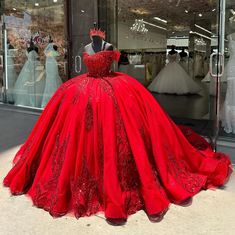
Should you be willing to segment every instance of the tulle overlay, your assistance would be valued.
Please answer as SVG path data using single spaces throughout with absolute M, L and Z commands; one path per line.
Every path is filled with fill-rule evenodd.
M 171 203 L 179 204 L 205 188 L 223 186 L 231 171 L 231 163 L 228 157 L 221 153 L 214 153 L 207 142 L 187 127 L 175 125 L 147 90 L 134 79 L 125 74 L 119 73 L 102 72 L 102 74 L 93 73 L 90 68 L 90 73 L 79 76 L 61 85 L 48 104 L 40 117 L 30 135 L 15 157 L 13 167 L 4 180 L 4 185 L 10 187 L 12 194 L 18 194 L 27 193 L 32 199 L 35 205 L 49 211 L 52 216 L 60 216 L 72 211 L 77 218 L 83 216 L 88 216 L 103 210 L 107 218 L 124 218 L 143 208 L 150 215 L 165 211 Z M 98 57 L 114 55 L 115 52 L 101 52 L 95 55 L 86 57 Z
M 192 79 L 186 71 L 179 63 L 179 54 L 177 53 L 172 55 L 168 55 L 169 62 L 159 73 L 156 77 L 147 88 L 152 92 L 165 93 L 182 95 L 185 94 L 196 94 L 200 92 L 201 90 L 200 86 Z

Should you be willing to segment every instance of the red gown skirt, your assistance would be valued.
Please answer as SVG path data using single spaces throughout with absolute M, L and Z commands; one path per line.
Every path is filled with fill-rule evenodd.
M 82 216 L 89 216 L 103 210 L 107 218 L 124 218 L 142 209 L 149 215 L 166 211 L 170 203 L 179 204 L 204 189 L 222 186 L 231 172 L 231 163 L 228 157 L 221 153 L 214 153 L 208 143 L 201 137 L 185 126 L 176 126 L 148 91 L 134 79 L 125 74 L 119 73 L 112 73 L 109 77 L 93 78 L 85 74 L 70 80 L 62 85 L 54 95 L 41 115 L 27 140 L 18 152 L 14 159 L 14 165 L 4 180 L 4 185 L 10 188 L 11 193 L 15 195 L 26 193 L 31 197 L 35 205 L 48 211 L 54 216 L 60 216 L 71 212 L 78 218 Z

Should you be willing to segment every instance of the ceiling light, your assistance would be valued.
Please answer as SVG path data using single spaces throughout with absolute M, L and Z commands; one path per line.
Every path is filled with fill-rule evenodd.
M 176 3 L 176 7 L 178 7 L 181 1 L 182 0 L 178 0 L 177 5 Z
M 200 17 L 202 17 L 202 14 L 200 13 L 197 15 Z
M 167 31 L 168 30 L 164 27 L 159 26 L 145 21 L 142 21 L 142 22 L 151 26 L 159 28 Z
M 167 21 L 158 17 L 154 17 L 154 19 L 160 21 L 164 23 L 167 23 Z
M 202 30 L 211 34 L 212 34 L 212 32 L 196 24 L 195 25 L 196 27 Z
M 82 10 L 81 9 L 81 13 L 84 13 L 86 11 Z
M 194 41 L 196 45 L 201 46 L 206 46 L 206 43 L 203 38 L 195 38 Z
M 211 38 L 202 34 L 201 34 L 197 32 L 191 31 L 188 33 L 192 34 L 196 34 L 197 35 L 208 39 L 211 40 Z
M 54 3 L 58 2 L 58 0 L 53 0 Z
M 39 2 L 38 4 L 36 1 L 35 6 L 39 6 Z
M 212 9 L 212 13 L 213 12 L 217 9 L 214 9 L 216 8 Z
M 141 15 L 147 15 L 151 13 L 146 9 L 144 8 L 137 8 L 129 10 L 133 13 Z
M 16 11 L 16 8 L 13 8 L 14 11 Z
M 185 13 L 188 13 L 189 12 L 186 8 L 185 11 Z

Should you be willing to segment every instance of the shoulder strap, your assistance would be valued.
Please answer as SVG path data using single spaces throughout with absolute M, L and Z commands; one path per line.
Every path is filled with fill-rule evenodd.
M 106 46 L 107 42 L 104 42 L 102 50 L 105 50 L 106 48 Z

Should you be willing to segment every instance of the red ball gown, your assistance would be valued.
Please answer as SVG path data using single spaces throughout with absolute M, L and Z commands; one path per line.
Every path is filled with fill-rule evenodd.
M 89 72 L 74 78 L 61 85 L 45 108 L 24 145 L 20 149 L 14 159 L 14 165 L 4 180 L 4 185 L 10 188 L 11 194 L 16 195 L 26 193 L 31 197 L 35 205 L 48 211 L 54 216 L 59 216 L 72 212 L 77 218 L 94 214 L 101 211 L 105 213 L 106 218 L 124 218 L 142 209 L 149 215 L 157 214 L 166 211 L 171 203 L 179 204 L 190 198 L 203 189 L 222 186 L 228 178 L 231 171 L 231 163 L 228 157 L 221 153 L 214 153 L 206 141 L 187 127 L 177 126 L 173 122 L 148 91 L 141 84 L 131 77 L 125 74 L 117 72 L 110 72 L 110 67 L 113 61 L 119 59 L 119 51 L 101 51 L 92 55 L 84 53 L 84 60 Z

